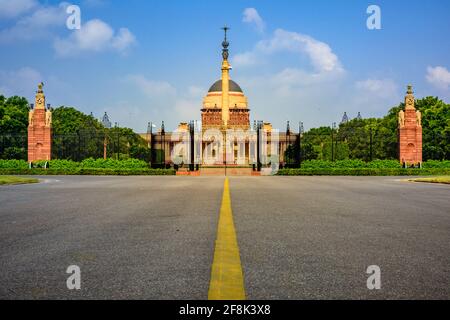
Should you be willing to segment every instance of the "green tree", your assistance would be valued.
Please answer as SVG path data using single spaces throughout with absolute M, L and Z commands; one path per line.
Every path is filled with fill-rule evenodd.
M 373 159 L 390 160 L 398 159 L 398 114 L 402 106 L 392 108 L 389 112 L 388 115 L 381 119 L 376 119 L 373 136 L 373 146 L 374 154 Z
M 371 123 L 370 119 L 356 119 L 358 118 L 350 120 L 349 122 L 340 125 L 338 135 L 338 141 L 342 144 L 347 145 L 349 159 L 360 159 L 366 161 L 370 161 L 370 135 L 371 131 L 370 127 Z M 372 131 L 373 134 L 373 128 Z
M 108 142 L 109 140 L 108 157 L 115 158 L 119 157 L 120 159 L 129 158 L 129 157 L 138 159 L 150 162 L 150 149 L 148 148 L 148 144 L 146 140 L 129 128 L 114 127 L 108 130 L 107 129 Z
M 53 141 L 52 148 L 53 158 L 60 159 L 68 159 L 78 161 L 88 158 L 99 158 L 103 157 L 104 128 L 100 122 L 91 115 L 87 115 L 71 107 L 62 106 L 53 110 L 53 124 Z
M 319 128 L 312 128 L 302 136 L 302 160 L 326 160 L 331 161 L 332 159 L 337 160 L 349 159 L 349 149 L 345 131 L 334 129 L 330 127 L 321 127 Z
M 28 104 L 27 99 L 15 96 L 6 99 L 3 95 L 0 95 L 0 158 L 5 159 L 26 159 L 27 147 L 28 108 Z
M 29 113 L 28 103 L 26 99 L 21 97 L 14 96 L 7 99 L 4 96 L 0 95 L 0 133 L 15 133 L 13 134 L 21 133 L 26 133 L 28 125 L 28 111 Z
M 302 160 L 312 160 L 316 159 L 325 160 L 331 160 L 331 138 L 332 128 L 328 127 L 321 127 L 317 128 L 313 128 L 303 134 L 302 141 L 302 154 L 304 155 Z
M 126 159 L 133 158 L 144 160 L 149 162 L 150 158 L 150 152 L 146 140 L 128 128 L 115 127 L 107 129 L 95 118 L 91 115 L 87 115 L 73 108 L 64 106 L 55 109 L 53 112 L 53 130 L 54 134 L 53 145 L 53 152 L 54 158 L 65 159 L 69 159 L 79 161 L 88 158 L 103 158 L 104 154 L 104 146 L 105 140 L 107 145 L 107 157 L 112 158 Z
M 416 101 L 416 108 L 422 112 L 423 142 L 423 152 L 424 160 L 450 160 L 450 105 L 445 103 L 436 97 L 427 97 Z

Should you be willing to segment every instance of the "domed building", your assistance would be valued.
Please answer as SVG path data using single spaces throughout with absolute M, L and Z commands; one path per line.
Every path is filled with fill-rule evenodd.
M 215 128 L 223 130 L 230 129 L 239 129 L 248 130 L 250 127 L 250 116 L 248 106 L 248 101 L 241 88 L 236 82 L 230 79 L 230 73 L 231 67 L 228 61 L 228 49 L 229 43 L 226 37 L 226 33 L 227 29 L 225 27 L 225 39 L 222 44 L 223 47 L 222 54 L 223 59 L 222 64 L 222 75 L 221 79 L 216 81 L 210 88 L 206 96 L 203 100 L 203 107 L 201 111 L 202 126 L 203 130 L 207 130 L 211 128 Z
M 271 124 L 267 122 L 255 121 L 251 127 L 249 103 L 241 86 L 230 77 L 231 66 L 228 60 L 229 56 L 227 33 L 228 28 L 224 27 L 225 37 L 222 43 L 222 54 L 221 77 L 211 85 L 203 100 L 201 108 L 201 125 L 194 121 L 180 124 L 175 132 L 166 132 L 163 124 L 158 133 L 153 133 L 151 124 L 145 137 L 149 142 L 149 146 L 152 150 L 152 164 L 169 166 L 181 164 L 186 168 L 185 164 L 190 164 L 189 168 L 190 172 L 200 167 L 203 175 L 209 171 L 221 173 L 224 167 L 236 171 L 235 174 L 250 173 L 257 167 L 257 163 L 265 162 L 268 167 L 274 163 L 286 163 L 285 156 L 285 150 L 297 142 L 298 135 L 291 131 L 288 124 L 286 132 L 280 132 L 273 130 Z M 260 148 L 257 147 L 257 132 L 264 132 L 260 137 Z M 264 160 L 262 155 L 258 158 L 258 149 L 261 154 L 265 153 Z

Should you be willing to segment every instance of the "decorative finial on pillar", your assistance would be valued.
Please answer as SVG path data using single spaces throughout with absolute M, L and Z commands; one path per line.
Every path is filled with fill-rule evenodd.
M 222 43 L 223 48 L 222 53 L 223 59 L 226 60 L 228 59 L 229 55 L 228 49 L 229 45 L 229 43 L 227 39 L 227 32 L 230 28 L 226 26 L 225 26 L 221 29 L 224 30 L 224 41 Z
M 407 94 L 413 94 L 414 93 L 412 89 L 412 85 L 409 84 L 407 87 Z
M 408 85 L 407 88 L 407 93 L 405 97 L 405 103 L 406 109 L 415 109 L 415 99 L 413 93 L 412 85 Z
M 42 82 L 38 84 L 38 93 L 43 93 L 43 89 L 44 83 Z

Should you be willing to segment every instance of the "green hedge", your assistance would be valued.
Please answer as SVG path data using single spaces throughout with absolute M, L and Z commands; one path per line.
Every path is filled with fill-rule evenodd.
M 80 167 L 80 163 L 75 162 L 71 160 L 52 160 L 48 162 L 49 167 L 53 169 L 75 169 Z M 47 162 L 45 161 L 38 161 L 33 163 L 33 167 L 42 168 L 44 168 Z
M 119 175 L 123 176 L 142 175 L 175 175 L 176 171 L 172 169 L 122 169 L 88 168 L 57 169 L 45 169 L 39 168 L 27 169 L 4 169 L 0 168 L 0 175 Z
M 149 167 L 148 163 L 144 161 L 136 159 L 115 160 L 113 159 L 94 159 L 90 158 L 82 161 L 80 166 L 83 168 L 98 168 L 121 169 L 145 169 Z
M 388 169 L 398 169 L 402 168 L 401 163 L 396 160 L 375 160 L 371 162 L 365 162 L 361 160 L 343 160 L 335 161 L 313 160 L 310 160 L 302 162 L 302 169 L 320 169 L 343 168 L 353 169 L 358 168 L 365 168 Z M 435 160 L 430 160 L 423 163 L 423 168 L 427 169 L 434 168 L 450 168 L 450 160 L 439 161 Z
M 448 160 L 441 161 L 435 160 L 430 160 L 423 163 L 423 168 L 450 168 L 450 161 Z
M 49 161 L 49 168 L 58 169 L 64 169 L 87 168 L 112 169 L 145 169 L 149 167 L 147 163 L 144 161 L 136 159 L 114 160 L 115 159 L 97 159 L 89 158 L 80 162 L 76 162 L 69 160 L 53 160 Z M 42 168 L 45 166 L 46 161 L 40 161 L 33 163 L 36 166 Z
M 26 161 L 22 160 L 0 160 L 0 169 L 26 169 L 28 168 L 28 164 Z
M 85 168 L 108 169 L 148 169 L 149 165 L 144 161 L 136 159 L 117 160 L 111 159 L 98 159 L 88 158 L 81 162 L 77 162 L 70 160 L 62 160 L 40 161 L 33 162 L 33 167 L 38 168 L 44 168 L 47 163 L 51 169 L 71 169 Z M 0 168 L 11 169 L 25 169 L 29 167 L 28 163 L 24 160 L 0 160 Z
M 440 168 L 418 169 L 387 168 L 382 169 L 380 168 L 339 168 L 317 169 L 305 169 L 282 169 L 278 171 L 277 175 L 289 175 L 296 176 L 300 175 L 307 176 L 318 176 L 322 175 L 341 176 L 412 176 L 435 175 L 450 175 L 450 168 Z
M 319 169 L 342 168 L 401 168 L 400 162 L 396 160 L 375 160 L 371 162 L 365 162 L 361 160 L 340 160 L 336 161 L 314 160 L 310 160 L 302 162 L 302 169 Z

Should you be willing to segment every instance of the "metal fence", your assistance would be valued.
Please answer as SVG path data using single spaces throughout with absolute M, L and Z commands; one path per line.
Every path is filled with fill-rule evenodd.
M 281 156 L 284 160 L 282 165 L 288 167 L 298 167 L 302 161 L 311 160 L 327 160 L 331 161 L 351 159 L 359 159 L 365 161 L 392 159 L 398 159 L 398 137 L 396 128 L 382 128 L 369 125 L 363 122 L 354 122 L 347 124 L 335 125 L 313 129 L 303 133 L 303 125 L 300 125 L 298 130 L 291 130 L 286 143 L 287 147 L 285 153 Z M 63 133 L 53 132 L 52 159 L 66 159 L 78 161 L 88 158 L 109 158 L 118 159 L 135 158 L 144 160 L 155 165 L 165 165 L 164 150 L 153 149 L 142 137 L 134 133 L 126 134 L 118 130 L 111 129 L 107 131 L 79 131 L 72 133 Z M 27 132 L 19 133 L 0 133 L 0 159 L 27 159 Z M 423 148 L 425 160 L 433 159 L 437 160 L 448 159 L 449 132 L 448 135 L 424 137 Z
M 104 157 L 116 159 L 139 158 L 145 160 L 150 157 L 150 149 L 145 145 L 145 141 L 139 140 L 136 134 L 108 133 L 109 134 L 94 132 L 77 132 L 68 134 L 52 133 L 52 159 L 64 159 L 76 161 L 81 161 L 88 158 L 102 158 Z M 4 133 L 0 135 L 0 159 L 27 159 L 28 140 L 27 133 Z
M 398 159 L 398 139 L 396 130 L 380 130 L 373 126 L 369 126 L 363 123 L 342 124 L 339 127 L 334 124 L 332 126 L 313 129 L 307 132 L 303 132 L 301 124 L 299 130 L 295 135 L 295 139 L 289 139 L 290 142 L 286 151 L 285 158 L 287 167 L 298 167 L 302 161 L 309 160 L 324 160 L 331 161 L 353 159 L 357 159 L 365 161 L 393 159 Z

